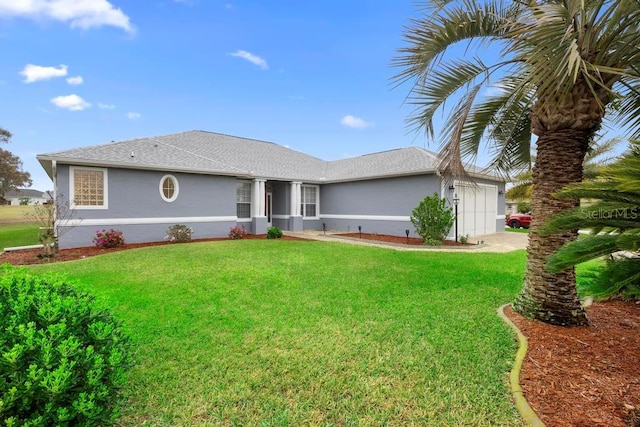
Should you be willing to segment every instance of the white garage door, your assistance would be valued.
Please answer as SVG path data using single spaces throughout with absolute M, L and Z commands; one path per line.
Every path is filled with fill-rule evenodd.
M 497 186 L 493 186 L 481 184 L 472 185 L 472 184 L 459 182 L 455 184 L 455 189 L 460 200 L 458 207 L 458 235 L 467 235 L 474 236 L 496 232 L 497 202 Z

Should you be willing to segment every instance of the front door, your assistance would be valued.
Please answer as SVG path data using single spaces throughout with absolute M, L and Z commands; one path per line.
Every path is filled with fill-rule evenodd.
M 267 227 L 271 227 L 272 225 L 272 193 L 268 192 L 265 195 L 265 215 L 267 219 Z

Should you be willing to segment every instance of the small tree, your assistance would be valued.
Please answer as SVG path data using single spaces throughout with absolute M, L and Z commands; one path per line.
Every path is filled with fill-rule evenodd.
M 439 244 L 445 239 L 452 227 L 455 219 L 451 207 L 447 207 L 445 198 L 439 198 L 436 192 L 431 196 L 426 196 L 412 212 L 411 220 L 417 232 L 424 240 L 425 244 Z
M 34 210 L 26 214 L 25 217 L 28 221 L 38 225 L 40 229 L 39 240 L 43 247 L 43 258 L 50 258 L 56 255 L 58 247 L 58 239 L 64 232 L 60 225 L 67 225 L 75 214 L 75 210 L 71 209 L 68 202 L 64 203 L 60 203 L 60 195 L 54 198 L 51 192 L 47 192 L 51 198 L 51 203 L 37 205 Z M 68 231 L 68 227 L 64 227 L 64 231 Z

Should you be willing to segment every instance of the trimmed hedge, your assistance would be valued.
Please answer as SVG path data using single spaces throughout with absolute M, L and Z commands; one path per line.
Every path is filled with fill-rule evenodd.
M 111 425 L 118 415 L 118 407 L 123 401 L 122 388 L 126 379 L 126 371 L 131 363 L 129 341 L 120 329 L 120 325 L 107 310 L 97 306 L 92 296 L 76 290 L 59 277 L 39 277 L 30 275 L 24 270 L 6 266 L 0 267 L 0 424 L 10 426 Z

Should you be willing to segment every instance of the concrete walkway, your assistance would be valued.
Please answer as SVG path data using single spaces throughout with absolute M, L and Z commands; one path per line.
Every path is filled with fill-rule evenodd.
M 474 243 L 481 242 L 481 244 L 477 245 L 453 248 L 454 247 L 437 247 L 406 245 L 378 242 L 342 237 L 336 235 L 344 232 L 331 231 L 327 231 L 326 234 L 321 231 L 315 230 L 307 230 L 300 232 L 285 232 L 286 235 L 303 238 L 311 240 L 340 242 L 359 245 L 388 248 L 400 251 L 429 251 L 452 252 L 491 252 L 502 253 L 517 250 L 526 249 L 528 241 L 528 234 L 515 232 L 503 232 L 481 235 L 470 237 L 469 241 Z

